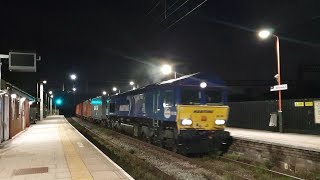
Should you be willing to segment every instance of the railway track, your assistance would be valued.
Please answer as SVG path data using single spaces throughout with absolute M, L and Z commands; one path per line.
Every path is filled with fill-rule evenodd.
M 78 118 L 73 118 L 71 119 L 79 124 L 89 132 L 95 136 L 107 141 L 114 146 L 121 148 L 133 153 L 141 159 L 148 162 L 156 167 L 160 170 L 178 179 L 250 179 L 302 179 L 300 178 L 282 173 L 261 168 L 257 166 L 245 163 L 222 157 L 205 160 L 197 158 L 192 158 L 180 155 L 154 145 L 112 130 L 103 128 Z M 264 174 L 260 177 L 256 173 L 257 169 L 263 170 Z

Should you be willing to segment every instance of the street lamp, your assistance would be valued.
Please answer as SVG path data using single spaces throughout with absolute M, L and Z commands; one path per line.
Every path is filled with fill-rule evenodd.
M 129 82 L 129 83 L 132 87 L 133 91 L 135 89 L 135 85 L 134 87 L 135 83 L 132 81 Z
M 48 83 L 47 82 L 47 80 L 42 80 L 44 81 L 37 81 L 37 104 L 39 104 L 39 99 L 40 101 L 40 105 L 38 110 L 40 111 L 38 111 L 39 115 L 39 120 L 42 120 L 43 118 L 43 104 L 44 100 L 43 96 L 44 88 L 44 84 Z
M 108 94 L 106 93 L 108 92 L 104 91 L 102 93 L 104 96 Z
M 173 72 L 172 70 L 172 66 L 167 64 L 163 64 L 165 65 L 162 65 L 161 69 L 160 69 L 163 74 L 166 75 L 167 75 Z M 177 74 L 174 70 L 174 78 L 176 79 L 177 78 Z
M 72 89 L 73 93 L 74 92 L 77 90 L 74 86 Z
M 71 74 L 70 77 L 71 80 L 76 80 L 77 78 L 76 74 Z
M 118 89 L 115 87 L 112 88 L 113 92 L 117 92 L 116 95 L 120 93 L 120 89 Z M 117 91 L 118 91 L 118 92 Z
M 207 87 L 207 83 L 205 82 L 201 82 L 200 85 L 201 88 L 206 88 Z
M 171 66 L 167 64 L 163 65 L 161 68 L 161 72 L 165 75 L 167 75 L 171 73 L 172 71 L 172 66 Z
M 258 36 L 262 39 L 265 39 L 271 36 L 275 38 L 276 40 L 276 46 L 277 64 L 277 72 L 278 70 L 277 79 L 278 85 L 281 85 L 281 73 L 280 64 L 280 54 L 279 37 L 276 35 L 270 32 L 270 30 L 266 30 L 266 29 L 258 32 Z M 283 126 L 282 109 L 282 105 L 281 90 L 279 90 L 278 93 L 278 107 L 279 125 L 279 129 L 280 133 L 283 133 Z
M 53 95 L 49 96 L 52 98 L 55 96 Z
M 51 96 L 53 92 L 51 91 L 49 91 L 49 93 Z

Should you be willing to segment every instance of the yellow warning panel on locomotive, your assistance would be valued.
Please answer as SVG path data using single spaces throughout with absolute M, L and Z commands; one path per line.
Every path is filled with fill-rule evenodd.
M 190 129 L 205 130 L 216 130 L 223 129 L 228 118 L 229 108 L 228 106 L 218 106 L 188 105 L 179 105 L 177 108 L 177 119 L 176 119 L 178 130 Z

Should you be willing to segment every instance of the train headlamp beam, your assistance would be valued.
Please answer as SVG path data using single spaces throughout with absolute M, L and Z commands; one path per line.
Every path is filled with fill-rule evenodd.
M 183 126 L 188 126 L 192 125 L 192 120 L 188 119 L 183 119 L 182 118 L 181 123 Z
M 218 125 L 224 125 L 225 124 L 225 120 L 223 120 L 217 119 L 216 121 L 215 119 L 215 124 Z

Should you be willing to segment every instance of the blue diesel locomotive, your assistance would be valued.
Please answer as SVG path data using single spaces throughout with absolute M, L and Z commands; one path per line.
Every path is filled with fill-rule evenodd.
M 109 128 L 124 132 L 131 135 L 145 140 L 176 152 L 184 154 L 195 153 L 205 153 L 220 149 L 230 138 L 229 132 L 224 131 L 225 124 L 228 118 L 229 108 L 226 104 L 227 98 L 227 89 L 221 80 L 215 79 L 209 79 L 203 74 L 196 73 L 196 74 L 187 75 L 176 79 L 173 79 L 126 92 L 109 97 L 107 101 L 103 100 L 106 104 L 105 116 L 101 115 L 101 123 Z

